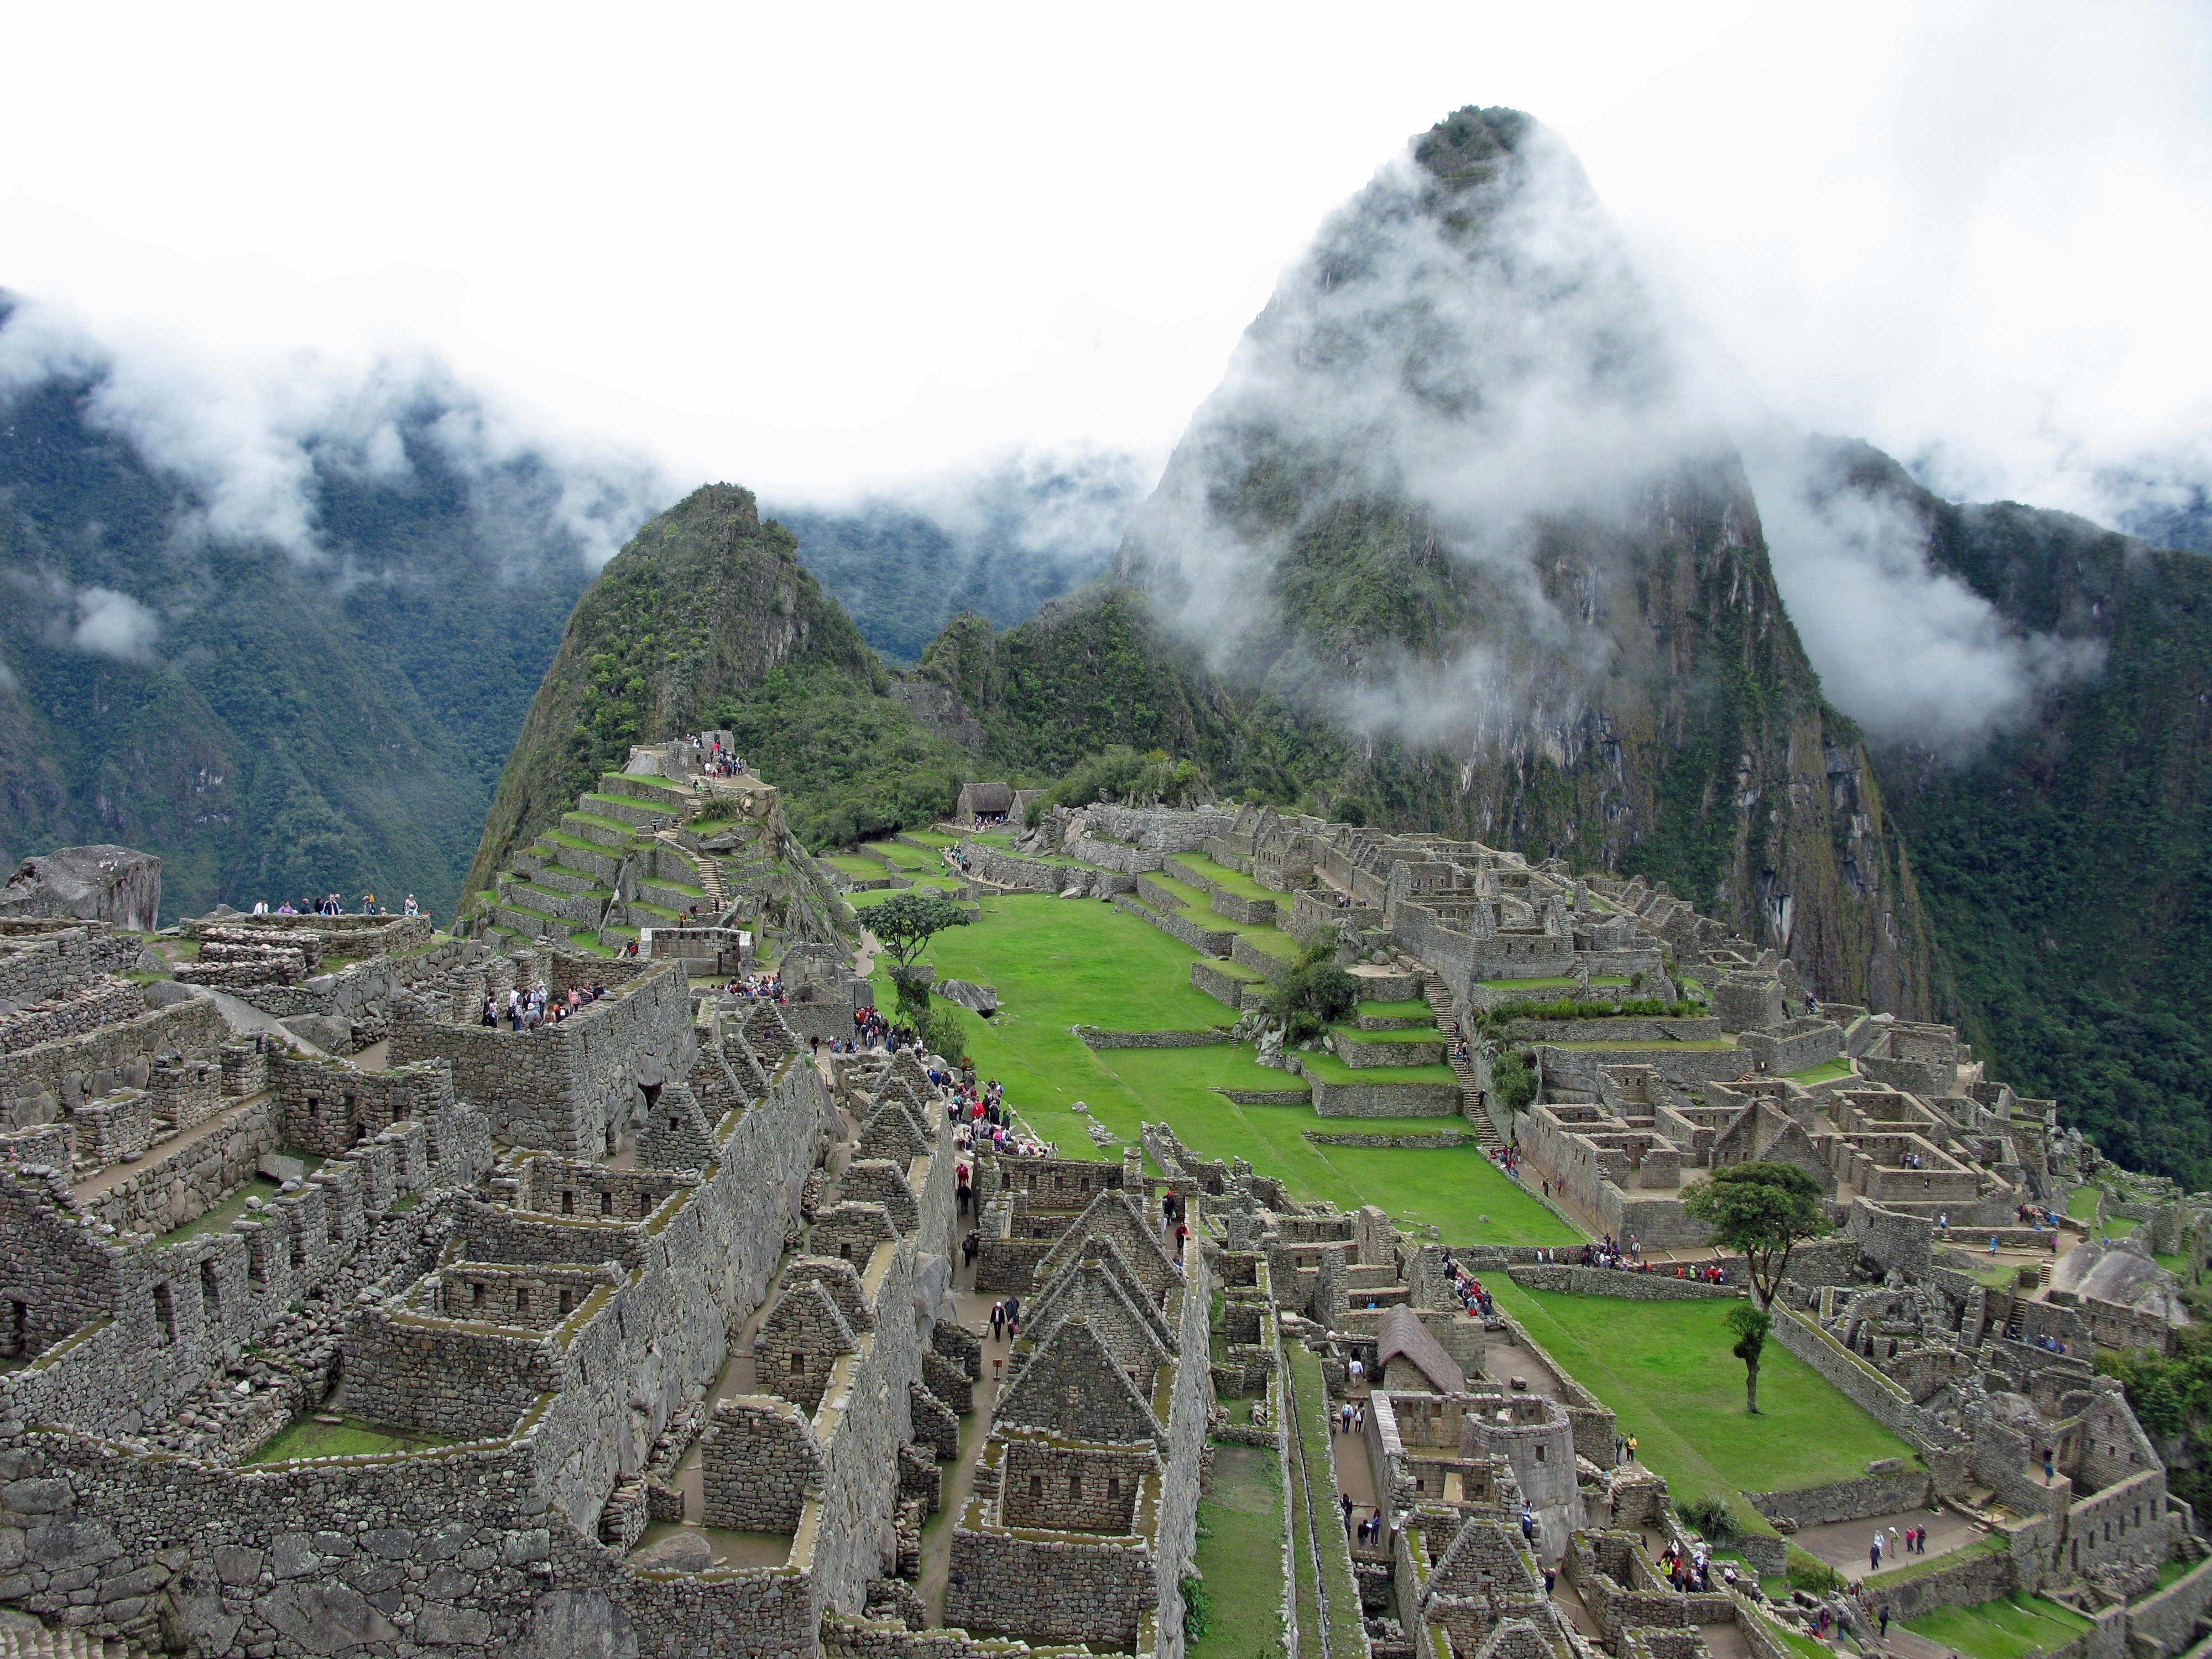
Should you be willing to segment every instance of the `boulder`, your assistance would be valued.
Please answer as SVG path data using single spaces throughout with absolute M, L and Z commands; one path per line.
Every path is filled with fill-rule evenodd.
M 277 1022 L 288 1031 L 326 1054 L 343 1054 L 351 1051 L 352 1044 L 351 1027 L 349 1023 L 331 1015 L 305 1014 L 289 1017 Z
M 160 859 L 119 845 L 96 845 L 59 848 L 25 860 L 0 890 L 0 916 L 70 918 L 102 921 L 115 927 L 149 932 L 155 927 L 161 892 Z
M 713 1550 L 706 1539 L 695 1532 L 678 1531 L 647 1546 L 631 1557 L 631 1565 L 638 1570 L 695 1573 L 708 1571 L 713 1565 Z

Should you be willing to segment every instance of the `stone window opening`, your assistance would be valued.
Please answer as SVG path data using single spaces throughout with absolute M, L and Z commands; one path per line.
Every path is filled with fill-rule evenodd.
M 177 1339 L 173 1296 L 170 1285 L 164 1280 L 153 1285 L 152 1296 L 155 1322 L 155 1346 L 173 1346 Z
M 1534 1448 L 1535 1461 L 1540 1463 L 1546 1462 L 1546 1447 L 1541 1443 L 1537 1443 Z
M 343 1241 L 343 1218 L 342 1210 L 333 1194 L 326 1194 L 325 1205 L 328 1238 L 333 1243 L 340 1243 Z
M 214 1327 L 221 1324 L 221 1298 L 216 1263 L 212 1258 L 204 1258 L 200 1264 L 200 1285 L 204 1317 L 208 1326 Z
M 805 1354 L 799 1352 L 793 1352 L 790 1357 L 790 1371 L 793 1376 L 803 1375 L 806 1369 L 806 1359 Z
M 471 1294 L 471 1306 L 482 1307 L 485 1302 L 486 1286 L 483 1281 L 471 1281 L 470 1285 Z
M 573 1215 L 575 1212 L 575 1193 L 571 1189 L 564 1189 L 562 1193 L 562 1214 Z
M 1042 1480 L 1041 1474 L 1032 1474 L 1030 1478 L 1030 1495 L 1032 1500 L 1041 1501 L 1042 1497 Z
M 1106 1496 L 1109 1501 L 1118 1501 L 1121 1495 L 1121 1483 L 1118 1475 L 1109 1475 L 1107 1479 Z
M 599 1194 L 599 1204 L 601 1217 L 612 1217 L 615 1213 L 615 1195 L 611 1190 L 602 1190 Z
M 307 1254 L 305 1228 L 295 1224 L 290 1233 L 290 1246 L 291 1265 L 295 1268 L 303 1268 L 307 1263 Z
M 574 1292 L 573 1288 L 563 1286 L 559 1292 L 558 1308 L 561 1314 L 565 1315 L 572 1311 L 574 1306 Z
M 514 1293 L 514 1312 L 518 1317 L 527 1316 L 531 1307 L 531 1291 L 527 1285 L 517 1285 Z
M 1082 1478 L 1079 1473 L 1070 1474 L 1068 1480 L 1068 1497 L 1071 1501 L 1080 1501 L 1083 1496 L 1082 1485 Z
M 249 1289 L 256 1295 L 265 1294 L 268 1288 L 266 1265 L 266 1244 L 263 1237 L 257 1233 L 248 1238 L 246 1248 L 247 1256 L 247 1282 Z

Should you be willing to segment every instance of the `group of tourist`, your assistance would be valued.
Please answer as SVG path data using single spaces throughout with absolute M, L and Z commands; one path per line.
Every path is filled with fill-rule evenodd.
M 1923 1527 L 1913 1527 L 1901 1530 L 1893 1525 L 1885 1530 L 1877 1527 L 1869 1546 L 1869 1571 L 1880 1571 L 1883 1553 L 1924 1553 L 1928 1530 Z
M 559 997 L 550 997 L 544 985 L 509 989 L 503 1005 L 496 992 L 487 996 L 480 1022 L 486 1028 L 497 1029 L 503 1017 L 514 1032 L 533 1030 L 562 1022 L 608 994 L 603 984 L 574 985 Z
M 1444 1265 L 1453 1291 L 1468 1314 L 1488 1317 L 1495 1316 L 1494 1300 L 1478 1279 L 1464 1269 L 1451 1256 L 1446 1255 Z
M 1347 1536 L 1355 1540 L 1358 1547 L 1382 1547 L 1385 1540 L 1385 1522 L 1379 1508 L 1373 1509 L 1364 1517 L 1358 1516 L 1358 1508 L 1348 1493 L 1340 1492 L 1340 1503 Z
M 766 1000 L 782 1005 L 786 1000 L 779 974 L 770 973 L 742 975 L 732 979 L 725 988 L 724 994 L 729 997 Z
M 745 768 L 744 758 L 730 750 L 726 750 L 718 738 L 708 743 L 696 735 L 691 740 L 694 749 L 701 751 L 697 761 L 698 769 L 703 775 L 712 776 L 735 776 L 743 773 Z
M 1004 1340 L 1010 1342 L 1018 1338 L 1020 1325 L 1020 1300 L 1018 1295 L 1012 1295 L 993 1304 L 989 1316 L 994 1340 Z
M 1367 1418 L 1367 1401 L 1364 1400 L 1355 1401 L 1348 1399 L 1340 1403 L 1332 1425 L 1334 1432 L 1346 1436 L 1364 1434 Z
M 978 813 L 975 815 L 972 827 L 976 830 L 981 831 L 992 828 L 1004 825 L 1008 820 L 1008 815 L 1003 812 L 994 813 Z
M 283 902 L 272 911 L 266 900 L 257 900 L 250 911 L 254 916 L 316 915 L 335 917 L 345 915 L 343 896 L 332 892 L 318 900 L 302 899 L 296 906 L 289 901 Z M 373 892 L 362 894 L 361 915 L 372 916 L 388 914 Z M 410 892 L 406 896 L 401 915 L 411 918 L 423 914 L 415 896 Z
M 1182 1197 L 1172 1189 L 1163 1194 L 1160 1223 L 1163 1242 L 1171 1245 L 1175 1259 L 1181 1261 L 1189 1232 L 1186 1221 Z
M 1669 1541 L 1658 1563 L 1662 1574 L 1677 1592 L 1687 1594 L 1708 1593 L 1711 1587 L 1711 1568 L 1707 1547 L 1700 1542 L 1686 1553 L 1678 1541 Z M 1732 1565 L 1723 1564 L 1723 1582 L 1732 1586 L 1737 1580 L 1737 1571 Z

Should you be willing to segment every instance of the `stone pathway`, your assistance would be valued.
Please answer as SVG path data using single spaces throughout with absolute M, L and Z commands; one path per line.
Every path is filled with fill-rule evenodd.
M 1953 1509 L 1936 1512 L 1917 1510 L 1860 1520 L 1802 1528 L 1790 1540 L 1838 1571 L 1849 1581 L 1856 1583 L 1869 1576 L 1869 1548 L 1877 1528 L 1884 1531 L 1884 1562 L 1886 1570 L 1919 1558 L 1892 1553 L 1887 1528 L 1923 1526 L 1929 1529 L 1928 1557 L 1939 1556 L 1973 1543 L 1985 1534 L 1980 1525 Z

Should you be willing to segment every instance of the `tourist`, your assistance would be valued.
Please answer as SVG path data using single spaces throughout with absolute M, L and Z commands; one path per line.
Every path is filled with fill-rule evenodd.
M 1340 1498 L 1346 1527 L 1348 1534 L 1352 1529 L 1354 1506 L 1353 1501 L 1348 1493 L 1340 1493 Z
M 2046 1486 L 2055 1484 L 2055 1455 L 2053 1448 L 2045 1447 L 2041 1454 Z
M 262 916 L 269 914 L 269 909 L 265 899 L 257 899 L 251 913 L 257 916 Z
M 990 1311 L 990 1321 L 992 1327 L 994 1341 L 1002 1340 L 1006 1319 L 1006 1312 L 1004 1302 L 1000 1301 L 994 1304 Z
M 1869 1572 L 1880 1571 L 1883 1545 L 1883 1535 L 1878 1528 L 1869 1546 Z

